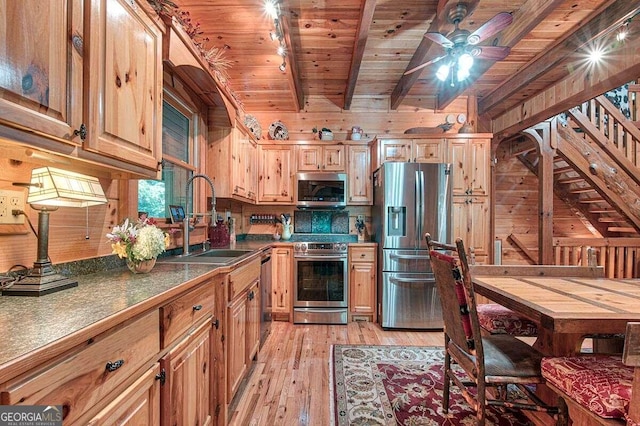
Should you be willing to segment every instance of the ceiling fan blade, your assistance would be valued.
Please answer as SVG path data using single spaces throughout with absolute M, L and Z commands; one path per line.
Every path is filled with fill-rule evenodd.
M 442 34 L 438 32 L 428 32 L 424 34 L 424 36 L 432 41 L 441 45 L 447 48 L 453 47 L 453 43 L 447 38 Z
M 433 59 L 429 61 L 415 67 L 405 72 L 404 75 L 407 75 L 419 70 L 429 65 L 439 61 L 443 59 L 449 55 L 444 55 L 440 56 Z
M 475 46 L 472 55 L 481 59 L 497 61 L 504 59 L 510 52 L 510 48 L 506 46 Z M 475 49 L 479 49 L 479 52 L 477 54 Z
M 511 24 L 513 20 L 511 13 L 505 12 L 500 12 L 468 36 L 467 41 L 470 45 L 475 45 L 496 34 Z

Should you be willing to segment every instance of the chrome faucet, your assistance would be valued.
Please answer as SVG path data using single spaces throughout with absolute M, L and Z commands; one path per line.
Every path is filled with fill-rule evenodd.
M 212 197 L 211 226 L 216 226 L 216 212 L 215 208 L 216 204 L 215 190 L 211 178 L 203 174 L 194 174 L 191 178 L 187 180 L 185 188 L 186 188 L 185 217 L 183 221 L 183 256 L 189 255 L 189 243 L 190 221 L 190 216 L 189 211 L 190 205 L 189 189 L 195 179 L 200 178 L 204 179 L 209 185 L 211 189 Z M 194 218 L 195 216 L 195 212 L 193 212 Z

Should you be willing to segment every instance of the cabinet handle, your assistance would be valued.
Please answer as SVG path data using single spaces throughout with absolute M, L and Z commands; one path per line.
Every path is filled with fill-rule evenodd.
M 120 368 L 126 362 L 122 359 L 112 362 L 110 361 L 106 363 L 106 370 L 109 372 L 113 372 Z
M 85 141 L 87 134 L 87 129 L 85 124 L 83 123 L 82 122 L 79 129 L 74 130 L 73 135 L 74 136 L 80 136 L 81 140 Z
M 248 300 L 250 300 L 250 301 L 254 299 L 255 297 L 254 291 L 250 291 L 252 292 L 249 292 L 248 296 Z
M 194 305 L 193 307 L 193 311 L 200 311 L 202 309 L 202 305 L 198 304 L 199 305 Z
M 367 255 L 363 253 L 359 256 L 361 256 L 363 258 Z
M 217 329 L 219 329 L 219 321 L 216 317 L 216 319 L 212 321 L 213 326 Z
M 166 374 L 165 369 L 162 369 L 160 373 L 155 376 L 155 379 L 160 381 L 160 384 L 163 385 L 165 384 L 166 378 Z

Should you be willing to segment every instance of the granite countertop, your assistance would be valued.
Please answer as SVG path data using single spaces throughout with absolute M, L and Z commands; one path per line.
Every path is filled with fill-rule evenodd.
M 0 334 L 2 341 L 0 348 L 0 373 L 4 370 L 33 351 L 43 350 L 61 340 L 128 310 L 133 316 L 137 310 L 163 303 L 164 300 L 175 296 L 177 291 L 186 291 L 189 287 L 187 283 L 195 284 L 214 275 L 220 267 L 216 265 L 165 263 L 158 262 L 149 274 L 134 274 L 124 267 L 75 276 L 79 286 L 40 297 L 14 296 L 0 296 Z M 295 240 L 248 240 L 237 242 L 233 248 L 260 251 L 271 246 L 295 242 Z M 307 241 L 304 237 L 296 241 Z M 243 257 L 240 262 L 248 259 Z

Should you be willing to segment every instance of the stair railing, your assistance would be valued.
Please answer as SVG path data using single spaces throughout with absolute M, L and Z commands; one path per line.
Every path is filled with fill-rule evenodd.
M 604 266 L 606 276 L 610 278 L 640 278 L 640 238 L 572 238 L 560 237 L 553 239 L 554 251 L 554 265 L 585 266 L 593 265 L 594 259 L 597 266 Z

